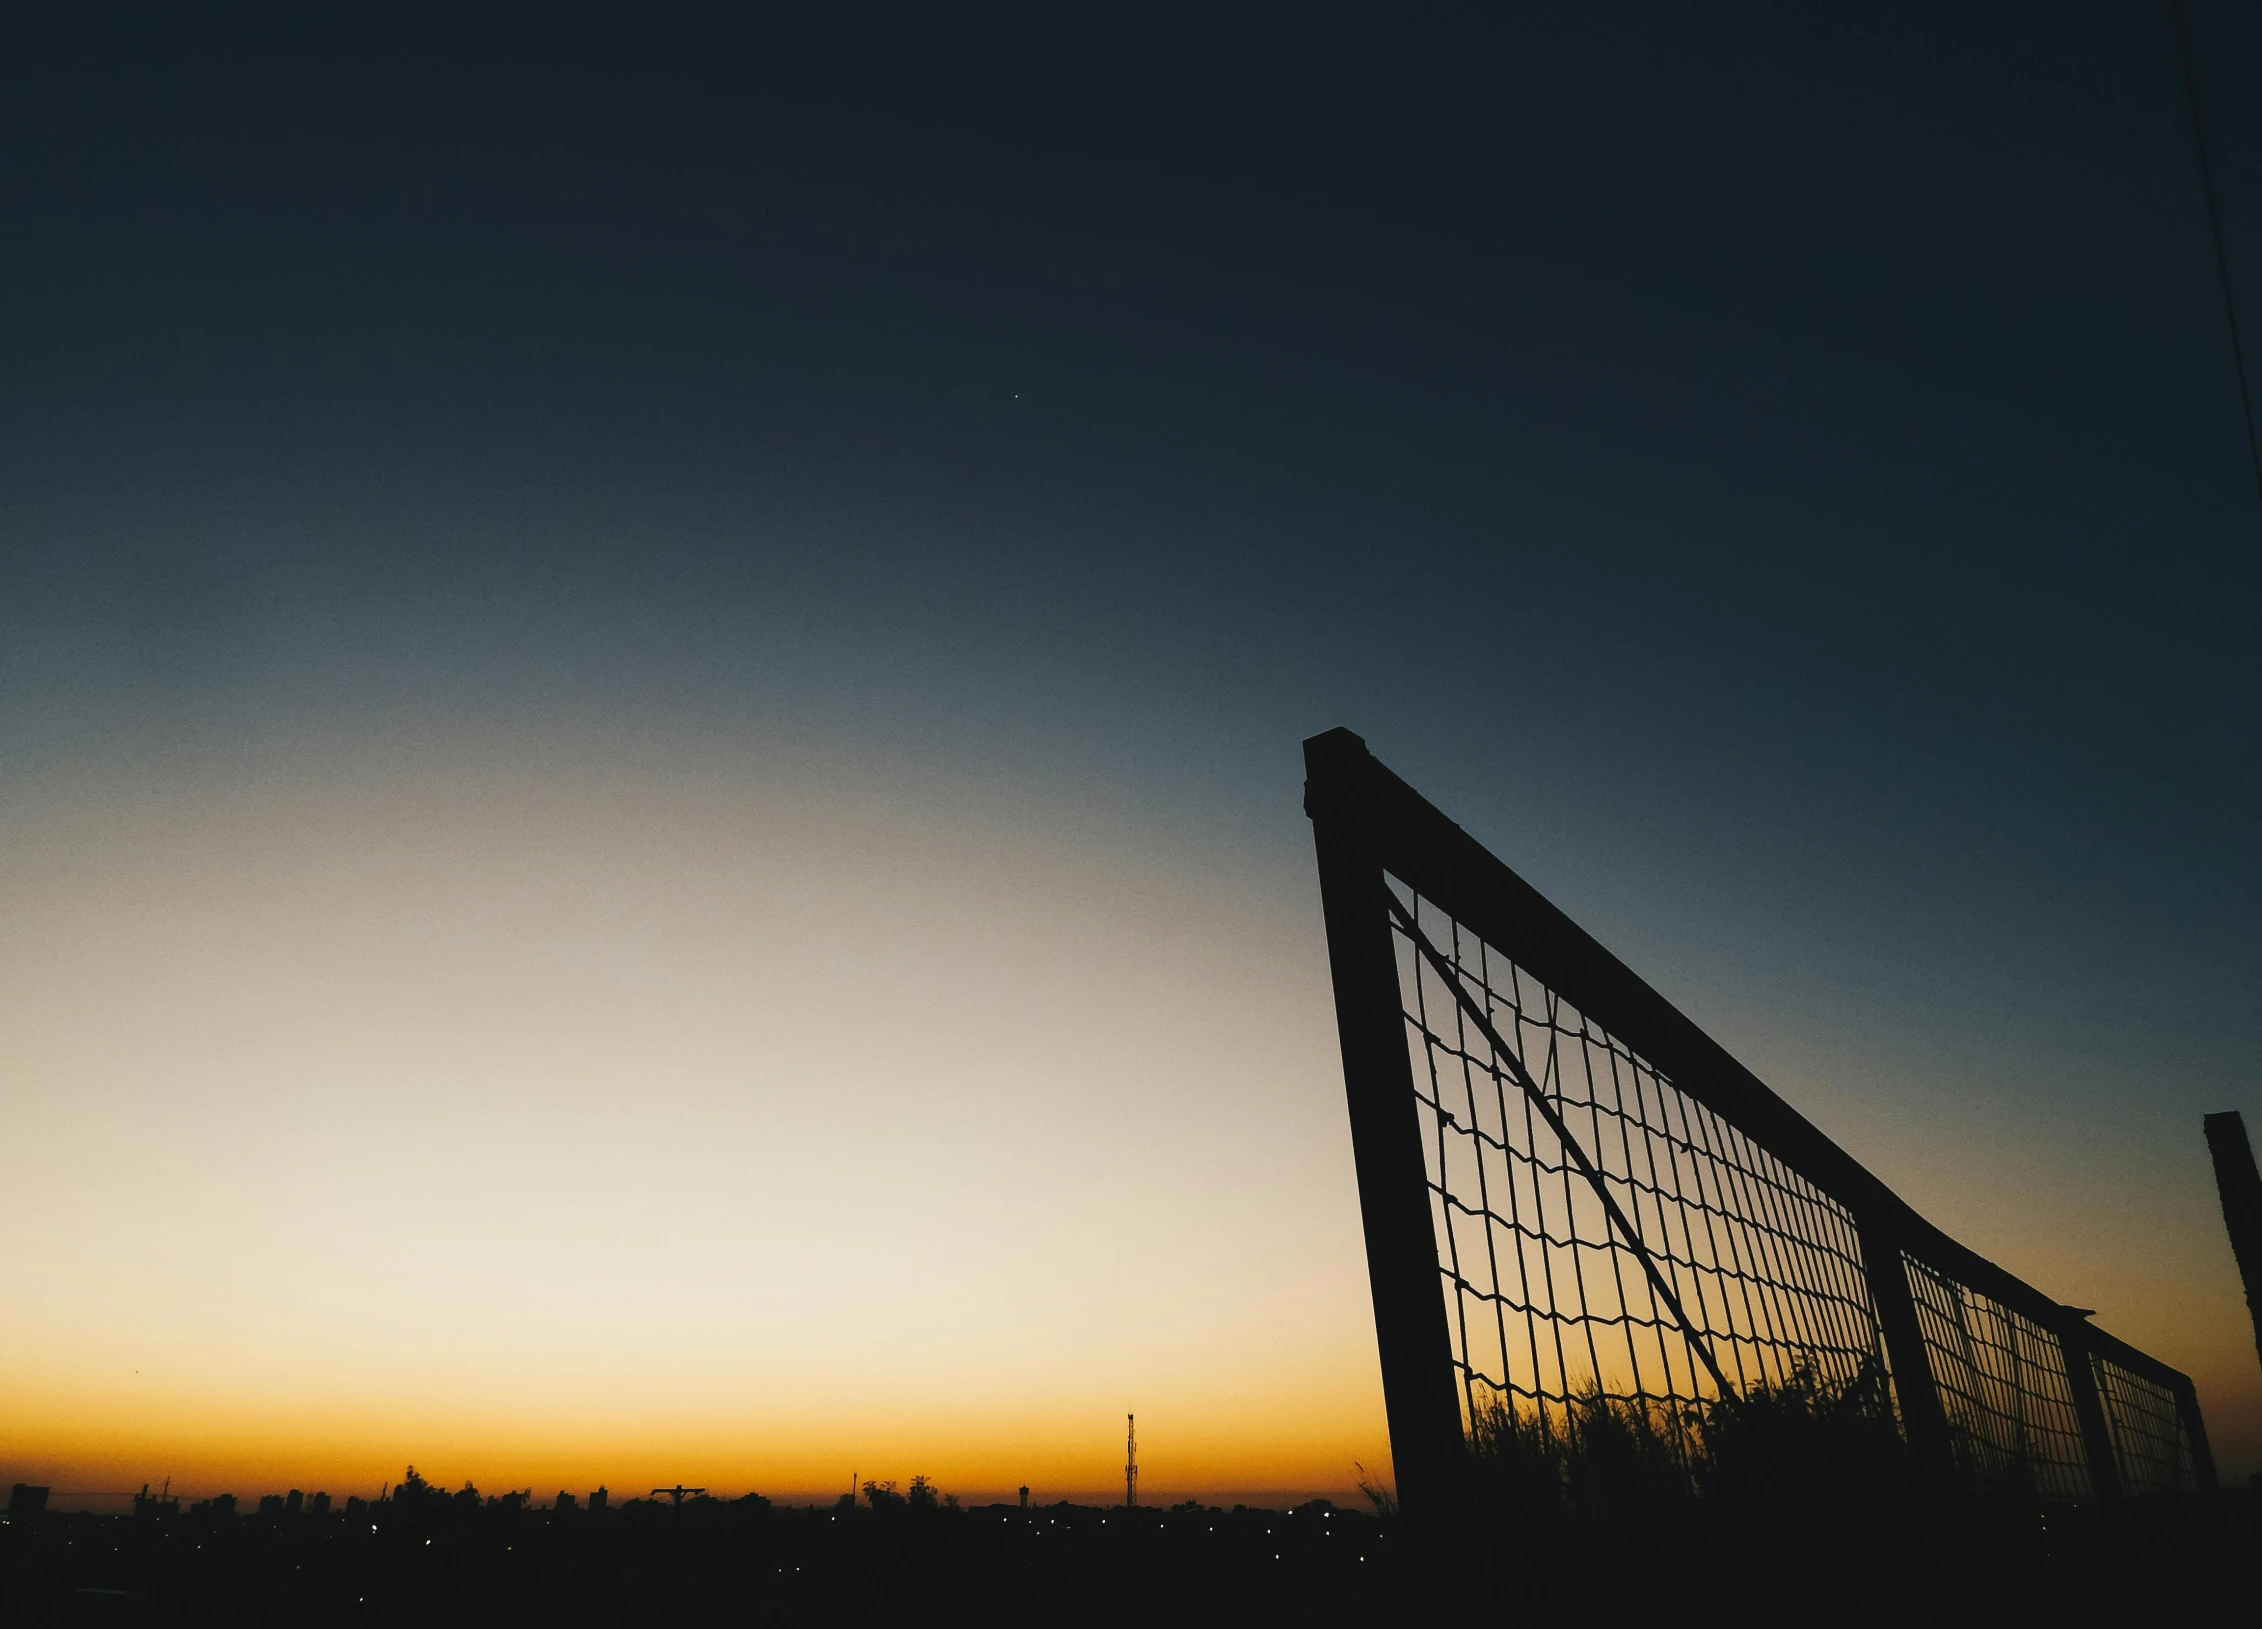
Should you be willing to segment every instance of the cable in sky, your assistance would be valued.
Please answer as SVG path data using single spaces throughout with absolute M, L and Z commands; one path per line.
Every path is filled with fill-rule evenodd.
M 2208 146 L 2190 50 L 2182 0 L 2171 0 L 2178 44 L 2201 179 L 2226 314 L 2258 501 L 2262 501 L 2262 441 L 2257 438 L 2255 417 L 2236 315 L 2233 287 L 2228 268 Z

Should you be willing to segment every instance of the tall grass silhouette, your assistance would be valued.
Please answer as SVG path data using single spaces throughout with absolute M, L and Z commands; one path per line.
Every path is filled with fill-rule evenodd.
M 1544 1408 L 1497 1394 L 1476 1400 L 1468 1430 L 1470 1468 L 1491 1567 L 1505 1593 L 1545 1618 L 1593 1618 L 1598 1611 L 1626 1610 L 1723 1569 L 1786 1581 L 1855 1566 L 1873 1575 L 1881 1556 L 1914 1552 L 1925 1520 L 1884 1376 L 1873 1365 L 1841 1381 L 1803 1365 L 1780 1382 L 1693 1404 L 1626 1399 L 1591 1382 L 1564 1404 Z

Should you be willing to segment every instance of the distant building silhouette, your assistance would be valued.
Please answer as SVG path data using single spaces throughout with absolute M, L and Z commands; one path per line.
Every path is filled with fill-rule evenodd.
M 13 1487 L 7 1512 L 11 1521 L 29 1520 L 45 1513 L 50 1487 L 16 1483 Z
M 588 1498 L 588 1507 L 591 1512 L 599 1512 L 607 1509 L 608 1499 L 607 1489 L 601 1485 L 597 1490 L 593 1491 Z
M 1029 1507 L 1030 1501 L 1030 1488 L 1026 1485 L 1022 1485 L 1019 1489 L 1019 1503 L 1021 1508 L 1025 1509 Z
M 258 1515 L 262 1518 L 280 1518 L 285 1512 L 285 1498 L 280 1495 L 266 1495 L 259 1498 L 257 1509 Z
M 330 1512 L 332 1505 L 331 1497 L 325 1492 L 315 1492 L 308 1503 L 308 1508 L 311 1514 L 317 1517 L 326 1516 Z
M 578 1502 L 575 1496 L 569 1492 L 560 1491 L 557 1496 L 554 1508 L 561 1511 L 574 1510 L 578 1508 Z
M 301 1490 L 292 1488 L 285 1497 L 284 1509 L 287 1514 L 294 1515 L 301 1513 L 304 1503 L 304 1496 Z

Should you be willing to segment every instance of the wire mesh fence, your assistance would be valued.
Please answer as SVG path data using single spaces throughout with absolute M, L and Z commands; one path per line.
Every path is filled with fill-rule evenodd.
M 1956 1462 L 1966 1477 L 1999 1490 L 2064 1501 L 2088 1500 L 2095 1490 L 2077 1413 L 2065 1352 L 2058 1335 L 1999 1302 L 1911 1258 L 1904 1258 L 1928 1366 L 1954 1438 Z
M 1812 1439 L 1792 1457 L 1872 1457 L 1879 1432 L 1903 1450 L 1910 1486 L 2005 1507 L 2082 1512 L 2058 1530 L 2088 1533 L 2122 1499 L 2212 1486 L 2212 1471 L 2190 1382 L 1932 1227 L 1552 906 L 1339 731 L 1307 743 L 1307 807 L 1314 821 L 1393 1443 L 1404 1509 L 1458 1545 L 1470 1543 L 1471 1474 L 1560 1492 L 1569 1450 L 1604 1437 L 1694 1494 L 1718 1490 L 1752 1442 L 1772 1431 L 1780 1469 L 1784 1422 L 1798 1415 Z
M 2192 1443 L 2174 1390 L 2107 1358 L 2094 1356 L 2091 1360 L 2111 1436 L 2115 1464 L 2121 1488 L 2131 1495 L 2187 1490 L 2196 1484 Z
M 1860 1245 L 1850 1213 L 1524 969 L 1402 883 L 1392 882 L 1392 919 L 1439 1256 L 1466 1419 L 1496 1401 L 1531 1409 L 1544 1432 L 1558 1429 L 1577 1400 L 1598 1395 L 1679 1418 L 1684 1406 L 1733 1390 L 1782 1385 L 1803 1371 L 1841 1384 L 1882 1363 L 1881 1337 L 1864 1285 Z

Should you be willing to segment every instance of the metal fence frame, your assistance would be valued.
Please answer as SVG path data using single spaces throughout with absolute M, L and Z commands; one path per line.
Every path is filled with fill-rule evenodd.
M 1453 916 L 1623 1040 L 1676 1086 L 1851 1213 L 1904 1438 L 1918 1477 L 1952 1504 L 1990 1451 L 2002 1362 L 2037 1370 L 2052 1386 L 2065 1440 L 2078 1438 L 2090 1496 L 2113 1532 L 2131 1490 L 2164 1482 L 2212 1490 L 2216 1479 L 2190 1378 L 2091 1325 L 2086 1312 L 2060 1303 L 1943 1233 L 1790 1106 L 1632 971 L 1376 759 L 1360 737 L 1340 728 L 1307 740 L 1305 807 L 1313 828 L 1389 1429 L 1419 1620 L 1433 1624 L 1466 1611 L 1473 1586 L 1466 1567 L 1477 1537 L 1453 1344 L 1442 1294 L 1430 1179 L 1411 1101 L 1415 1095 L 1393 914 L 1407 922 L 1390 879 Z

